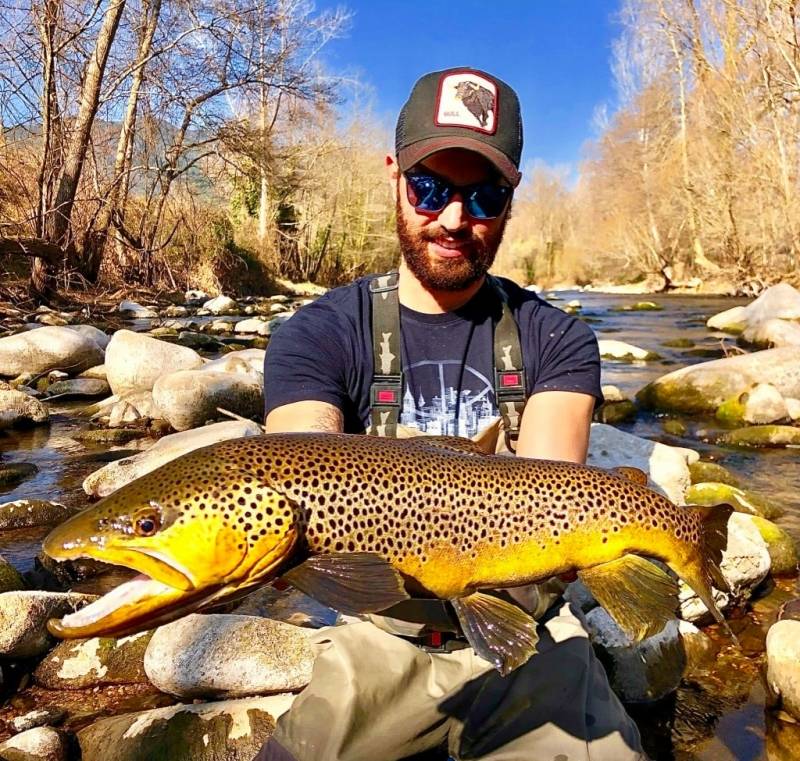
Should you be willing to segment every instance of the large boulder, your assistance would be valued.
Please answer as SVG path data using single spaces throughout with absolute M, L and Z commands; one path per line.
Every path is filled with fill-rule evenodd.
M 766 636 L 767 680 L 774 693 L 780 697 L 783 709 L 796 720 L 800 721 L 800 621 L 792 620 L 781 620 L 771 626 Z
M 780 283 L 766 289 L 752 302 L 746 306 L 734 308 L 713 316 L 707 321 L 707 325 L 712 328 L 735 333 L 739 333 L 754 329 L 770 320 L 800 321 L 800 292 L 788 283 Z
M 602 339 L 598 341 L 600 354 L 602 358 L 607 358 L 623 360 L 655 360 L 660 357 L 657 353 L 644 349 L 622 341 Z
M 20 733 L 0 744 L 0 757 L 5 761 L 66 761 L 69 757 L 69 740 L 65 733 L 51 727 L 40 726 Z
M 47 407 L 36 399 L 21 391 L 15 390 L 0 390 L 0 429 L 15 427 L 35 425 L 48 422 L 49 418 L 49 411 Z
M 722 403 L 760 383 L 771 383 L 783 397 L 800 397 L 800 347 L 781 347 L 715 360 L 683 368 L 668 374 L 651 383 L 637 394 L 637 398 L 642 405 L 649 408 L 696 413 L 700 412 L 713 413 Z
M 159 690 L 183 698 L 201 698 L 238 697 L 300 690 L 309 682 L 315 655 L 308 639 L 311 630 L 264 618 L 238 615 L 193 614 L 157 629 L 146 650 L 144 668 L 149 679 Z
M 152 389 L 157 379 L 163 375 L 180 370 L 189 370 L 201 367 L 204 362 L 203 358 L 192 349 L 159 340 L 127 330 L 118 330 L 113 336 L 107 348 L 105 363 L 108 382 L 113 393 L 121 396 L 133 391 L 144 391 Z
M 163 437 L 147 451 L 110 463 L 87 477 L 83 483 L 84 492 L 94 497 L 104 497 L 133 480 L 186 453 L 224 440 L 263 434 L 263 429 L 257 423 L 246 421 L 227 421 L 199 428 L 182 432 Z
M 177 761 L 251 761 L 274 731 L 275 722 L 291 705 L 296 696 L 290 694 L 187 705 L 179 705 L 102 719 L 79 731 L 78 736 L 82 761 L 141 761 L 145 759 Z
M 40 375 L 55 369 L 66 371 L 74 375 L 88 368 L 103 362 L 104 351 L 95 333 L 75 329 L 88 326 L 46 326 L 22 333 L 0 338 L 0 376 L 13 377 L 25 374 Z M 91 329 L 102 335 L 102 331 Z
M 631 466 L 641 470 L 648 474 L 651 487 L 661 492 L 676 504 L 683 504 L 685 494 L 691 482 L 689 464 L 699 459 L 698 453 L 689 449 L 674 447 L 651 441 L 619 430 L 611 426 L 599 423 L 592 423 L 587 464 L 607 469 L 619 466 Z

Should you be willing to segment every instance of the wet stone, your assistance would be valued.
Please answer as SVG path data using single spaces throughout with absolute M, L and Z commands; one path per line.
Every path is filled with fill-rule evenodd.
M 68 761 L 68 740 L 64 733 L 50 727 L 41 726 L 33 728 L 19 734 L 0 744 L 0 757 L 6 761 Z
M 0 487 L 12 486 L 22 482 L 29 477 L 38 473 L 38 467 L 32 463 L 18 462 L 19 463 L 0 464 Z
M 78 512 L 78 508 L 69 508 L 59 503 L 33 499 L 29 500 L 24 499 L 0 504 L 0 531 L 5 530 L 39 526 L 56 525 Z

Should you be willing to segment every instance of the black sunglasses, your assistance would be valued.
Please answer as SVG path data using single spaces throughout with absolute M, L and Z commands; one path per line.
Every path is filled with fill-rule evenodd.
M 463 186 L 457 186 L 426 170 L 410 170 L 405 173 L 408 202 L 419 212 L 428 213 L 437 213 L 442 211 L 457 193 L 461 195 L 467 215 L 481 220 L 494 219 L 502 214 L 512 193 L 512 187 L 499 184 L 495 181 L 486 181 Z

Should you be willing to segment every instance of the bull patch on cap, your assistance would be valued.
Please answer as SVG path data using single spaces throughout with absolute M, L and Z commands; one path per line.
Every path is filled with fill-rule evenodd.
M 442 76 L 436 101 L 435 125 L 440 126 L 453 126 L 469 128 L 488 134 L 494 134 L 496 130 L 498 91 L 494 82 L 471 71 L 463 71 Z

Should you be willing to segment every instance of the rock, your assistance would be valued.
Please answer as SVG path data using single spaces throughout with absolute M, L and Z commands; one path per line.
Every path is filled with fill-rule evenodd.
M 789 419 L 789 415 L 786 403 L 781 394 L 772 384 L 766 383 L 755 384 L 752 389 L 740 395 L 738 400 L 742 407 L 742 419 L 745 423 L 760 425 Z
M 12 591 L 16 591 L 25 589 L 25 584 L 23 578 L 13 565 L 9 563 L 6 559 L 0 556 L 0 593 Z
M 771 319 L 747 327 L 741 334 L 740 342 L 763 348 L 786 346 L 800 346 L 800 324 L 780 319 Z
M 800 445 L 800 427 L 780 425 L 760 425 L 741 428 L 722 434 L 719 438 L 717 443 L 727 445 L 751 448 L 796 446 Z
M 0 744 L 0 757 L 6 761 L 66 761 L 69 757 L 69 745 L 66 735 L 62 732 L 51 727 L 36 727 L 16 735 Z
M 55 313 L 51 313 L 45 314 L 38 315 L 35 319 L 36 322 L 42 325 L 57 326 L 65 326 L 70 323 L 70 319 L 66 315 Z
M 107 375 L 105 365 L 97 365 L 86 370 L 81 373 L 77 378 L 83 378 L 107 381 Z
M 147 419 L 157 419 L 162 415 L 153 399 L 152 390 L 126 392 L 121 395 L 114 395 L 84 409 L 84 414 L 91 416 L 92 421 L 99 422 L 109 426 L 113 419 L 116 424 L 110 427 L 117 427 L 124 422 L 134 422 Z
M 16 732 L 23 732 L 36 727 L 40 727 L 61 722 L 65 718 L 66 713 L 63 709 L 55 708 L 32 710 L 28 713 L 14 718 L 11 723 Z
M 47 407 L 36 399 L 18 390 L 0 390 L 0 429 L 15 427 L 25 427 L 45 423 L 49 421 L 49 411 Z
M 144 668 L 149 679 L 159 690 L 184 698 L 202 698 L 237 697 L 301 690 L 310 680 L 315 654 L 308 640 L 311 630 L 264 618 L 238 615 L 193 614 L 157 629 L 145 653 Z
M 246 418 L 260 417 L 263 412 L 263 383 L 242 373 L 209 371 L 204 368 L 200 370 L 184 370 L 164 375 L 157 380 L 153 389 L 153 398 L 164 417 L 178 432 L 201 426 L 211 420 L 218 420 L 223 417 L 218 408 L 224 409 Z
M 61 617 L 96 599 L 96 595 L 32 591 L 11 591 L 0 594 L 0 655 L 10 658 L 26 658 L 43 654 L 50 648 L 52 640 L 46 629 L 47 619 L 55 617 Z
M 119 330 L 114 335 L 106 351 L 106 368 L 108 381 L 114 395 L 123 395 L 132 391 L 151 390 L 157 379 L 163 375 L 180 370 L 197 369 L 205 363 L 202 357 L 191 349 L 162 341 L 126 330 Z
M 782 347 L 710 361 L 687 367 L 668 374 L 649 384 L 637 394 L 638 401 L 645 407 L 662 410 L 672 410 L 690 413 L 704 412 L 713 413 L 726 400 L 748 390 L 758 383 L 771 383 L 783 397 L 800 397 L 800 347 Z
M 281 326 L 293 316 L 294 312 L 285 312 L 278 314 L 268 322 L 268 332 L 264 335 L 270 336 L 276 332 Z
M 165 310 L 164 314 L 166 317 L 175 318 L 184 317 L 189 314 L 189 310 L 185 306 L 177 305 L 171 305 Z
M 686 504 L 708 505 L 729 504 L 738 512 L 762 517 L 771 520 L 781 516 L 784 512 L 784 508 L 779 504 L 748 491 L 731 485 L 718 482 L 702 482 L 691 485 L 686 494 Z
M 125 300 L 121 302 L 117 310 L 126 317 L 136 319 L 155 318 L 159 316 L 157 311 L 149 307 L 143 306 L 137 302 Z
M 297 283 L 282 279 L 276 279 L 276 284 L 282 289 L 293 296 L 313 296 L 317 297 L 325 294 L 328 289 L 324 287 L 309 282 Z
M 125 444 L 135 439 L 147 436 L 147 432 L 143 430 L 114 428 L 116 429 L 93 428 L 79 431 L 70 436 L 79 441 L 96 444 L 100 443 L 114 445 Z
M 44 398 L 49 399 L 57 398 L 61 399 L 88 398 L 103 396 L 110 394 L 110 387 L 105 378 L 101 379 L 95 378 L 82 377 L 69 380 L 60 381 L 52 384 L 48 387 Z
M 677 620 L 670 621 L 662 631 L 637 643 L 632 642 L 603 608 L 597 607 L 585 615 L 591 639 L 607 672 L 612 689 L 625 702 L 648 702 L 658 700 L 675 691 L 680 683 L 686 664 L 686 658 L 683 648 Z
M 663 419 L 662 426 L 664 432 L 672 436 L 678 437 L 682 437 L 686 435 L 688 431 L 687 427 L 682 421 L 672 418 Z
M 691 348 L 695 346 L 695 342 L 690 339 L 686 338 L 676 338 L 670 339 L 661 342 L 661 345 L 668 348 Z
M 249 594 L 230 612 L 235 615 L 260 617 L 289 624 L 317 629 L 336 624 L 339 617 L 338 612 L 326 606 L 293 587 L 278 591 L 273 585 L 264 585 Z
M 6 487 L 18 484 L 30 476 L 38 473 L 38 467 L 32 463 L 22 462 L 15 462 L 17 463 L 0 464 L 0 486 Z
M 795 719 L 800 721 L 800 621 L 782 620 L 772 625 L 766 636 L 767 681 L 774 692 L 780 697 L 783 709 Z
M 602 385 L 601 390 L 605 402 L 615 402 L 630 401 L 621 391 L 618 387 L 611 385 Z
M 598 341 L 601 357 L 622 360 L 655 360 L 660 358 L 658 354 L 621 341 L 603 339 Z
M 110 463 L 87 477 L 83 483 L 84 492 L 96 498 L 106 496 L 125 484 L 190 451 L 221 441 L 229 439 L 263 434 L 263 429 L 256 422 L 228 421 L 163 437 L 148 450 L 139 454 Z
M 47 526 L 59 524 L 79 511 L 77 507 L 69 508 L 59 503 L 49 501 L 33 499 L 23 499 L 0 504 L 0 531 L 37 526 Z
M 745 328 L 747 324 L 746 316 L 747 312 L 745 306 L 737 306 L 715 315 L 708 319 L 706 323 L 707 327 L 713 330 L 718 330 L 733 334 L 740 334 Z
M 598 422 L 612 425 L 635 419 L 638 411 L 637 405 L 631 401 L 624 400 L 617 402 L 612 402 L 606 401 L 594 412 L 593 419 Z
M 54 369 L 67 369 L 74 374 L 103 361 L 103 350 L 96 341 L 71 327 L 48 326 L 38 328 L 22 333 L 0 338 L 0 376 L 15 377 L 23 374 L 40 375 Z
M 44 658 L 34 671 L 34 681 L 41 686 L 50 689 L 81 689 L 103 685 L 144 683 L 148 682 L 144 667 L 144 656 L 153 632 L 147 631 L 123 638 L 97 638 L 62 641 Z
M 287 304 L 290 300 L 288 296 L 284 294 L 278 294 L 267 297 L 267 301 L 273 304 Z
M 254 348 L 230 352 L 221 358 L 206 363 L 203 367 L 202 371 L 215 372 L 238 373 L 246 376 L 263 385 L 263 373 L 265 353 L 263 349 Z
M 202 306 L 209 298 L 209 294 L 201 290 L 195 290 L 186 290 L 184 298 L 186 306 Z
M 234 323 L 228 320 L 217 319 L 207 325 L 206 329 L 209 333 L 216 334 L 231 334 L 234 330 Z
M 206 301 L 202 306 L 202 308 L 210 313 L 215 315 L 232 314 L 239 310 L 237 302 L 233 299 L 223 295 L 221 295 L 213 299 Z
M 728 523 L 728 543 L 720 566 L 723 574 L 731 590 L 730 594 L 714 589 L 714 597 L 719 607 L 724 610 L 731 605 L 748 600 L 754 590 L 766 577 L 769 572 L 771 560 L 766 544 L 748 515 L 733 512 Z M 707 621 L 711 618 L 706 607 L 686 584 L 681 580 L 679 587 L 680 614 L 683 619 L 693 622 Z
M 727 469 L 716 463 L 699 460 L 689 465 L 691 480 L 693 484 L 705 482 L 716 482 L 738 487 L 741 486 L 740 480 L 732 473 Z
M 651 301 L 641 301 L 628 305 L 623 305 L 615 307 L 611 307 L 609 311 L 616 312 L 645 311 L 659 311 L 663 310 L 663 307 Z
M 177 328 L 170 326 L 160 326 L 152 329 L 146 334 L 154 338 L 161 339 L 177 338 L 179 332 Z
M 146 759 L 170 761 L 251 761 L 274 731 L 275 721 L 292 705 L 295 695 L 277 695 L 268 697 L 252 698 L 188 705 L 180 705 L 102 719 L 77 732 L 83 761 L 142 761 Z
M 796 576 L 798 569 L 798 552 L 796 542 L 789 533 L 771 521 L 755 515 L 750 517 L 766 544 L 771 560 L 771 566 L 770 571 L 773 576 Z
M 105 350 L 111 339 L 109 335 L 95 326 L 86 324 L 68 325 L 68 329 L 94 342 L 100 349 Z M 75 374 L 71 368 L 66 368 L 70 370 L 70 374 Z
M 195 349 L 217 350 L 220 346 L 220 341 L 212 336 L 197 332 L 189 331 L 181 331 L 178 336 L 178 343 L 183 346 Z
M 668 446 L 657 442 L 653 442 L 600 423 L 593 423 L 591 429 L 590 442 L 587 463 L 596 467 L 607 468 L 626 465 L 638 468 L 649 474 L 651 487 L 663 493 L 676 504 L 683 504 L 684 495 L 690 484 L 688 464 L 700 458 L 697 453 L 689 449 Z
M 260 318 L 252 318 L 237 322 L 234 327 L 234 332 L 237 334 L 250 333 L 262 335 L 268 335 L 269 327 L 268 321 Z

